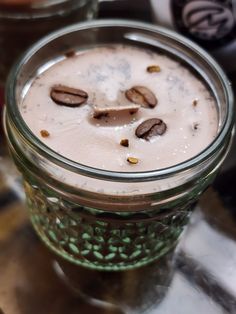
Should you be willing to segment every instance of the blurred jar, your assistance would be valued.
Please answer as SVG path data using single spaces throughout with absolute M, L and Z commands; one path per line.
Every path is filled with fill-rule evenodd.
M 236 71 L 236 64 L 235 60 L 236 52 L 236 0 L 154 0 L 150 0 L 152 7 L 154 20 L 159 24 L 176 30 L 193 40 L 212 53 L 218 61 L 224 68 L 228 72 Z
M 0 85 L 3 89 L 10 67 L 18 56 L 35 41 L 46 34 L 58 28 L 84 20 L 96 17 L 98 4 L 98 0 L 0 0 Z

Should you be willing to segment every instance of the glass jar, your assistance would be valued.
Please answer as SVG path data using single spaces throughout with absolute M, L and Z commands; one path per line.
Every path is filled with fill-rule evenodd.
M 9 70 L 13 63 L 20 55 L 20 54 L 34 42 L 48 33 L 58 28 L 66 26 L 83 20 L 90 19 L 96 16 L 98 0 L 55 0 L 51 1 L 45 0 L 22 0 L 20 1 L 6 1 L 0 3 L 0 85 L 4 85 Z
M 233 98 L 230 85 L 224 73 L 214 60 L 201 48 L 184 37 L 165 29 L 142 23 L 119 20 L 103 20 L 73 25 L 49 35 L 33 46 L 15 66 L 12 70 L 8 80 L 6 96 L 5 131 L 12 156 L 24 179 L 27 203 L 32 223 L 36 231 L 45 244 L 55 253 L 63 259 L 83 269 L 91 270 L 93 274 L 92 278 L 105 272 L 124 272 L 143 269 L 144 265 L 158 265 L 157 261 L 167 253 L 173 251 L 187 222 L 194 205 L 203 191 L 211 184 L 230 147 L 233 125 Z M 111 43 L 121 43 L 149 49 L 170 55 L 192 69 L 208 87 L 217 102 L 219 117 L 218 134 L 212 144 L 192 159 L 165 169 L 142 172 L 121 173 L 92 168 L 69 160 L 44 145 L 29 129 L 20 115 L 18 105 L 22 100 L 33 78 L 63 57 L 67 50 L 81 50 L 86 48 Z M 65 176 L 72 179 L 69 183 L 64 181 Z M 138 270 L 135 274 L 138 279 Z
M 157 0 L 150 0 L 152 8 L 154 21 L 158 24 L 175 30 L 188 37 L 209 51 L 214 56 L 227 72 L 231 73 L 236 70 L 235 56 L 236 52 L 236 4 L 235 0 L 203 0 L 199 1 L 193 0 L 169 0 L 165 1 Z

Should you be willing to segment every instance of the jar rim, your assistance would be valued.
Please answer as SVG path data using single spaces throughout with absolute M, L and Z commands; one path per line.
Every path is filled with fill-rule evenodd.
M 13 67 L 9 75 L 6 86 L 6 93 L 7 115 L 16 128 L 37 152 L 61 167 L 73 172 L 98 179 L 103 179 L 112 181 L 131 182 L 152 181 L 169 177 L 172 175 L 185 171 L 202 163 L 216 152 L 224 141 L 230 134 L 233 127 L 234 119 L 234 102 L 232 89 L 229 81 L 225 73 L 217 63 L 207 52 L 187 38 L 173 31 L 147 23 L 119 19 L 113 20 L 105 19 L 107 20 L 97 20 L 75 24 L 56 31 L 46 36 L 34 44 Z M 128 27 L 135 28 L 136 31 L 149 31 L 154 35 L 158 33 L 172 39 L 180 42 L 186 47 L 198 53 L 196 54 L 209 65 L 224 89 L 227 105 L 227 110 L 226 117 L 221 129 L 210 145 L 192 158 L 175 165 L 169 167 L 153 170 L 138 172 L 122 172 L 100 169 L 81 164 L 65 157 L 56 152 L 39 140 L 29 129 L 20 113 L 17 103 L 15 91 L 17 86 L 17 80 L 21 70 L 25 63 L 30 60 L 34 53 L 52 41 L 60 37 L 76 31 L 87 30 L 95 28 L 105 28 L 107 27 Z

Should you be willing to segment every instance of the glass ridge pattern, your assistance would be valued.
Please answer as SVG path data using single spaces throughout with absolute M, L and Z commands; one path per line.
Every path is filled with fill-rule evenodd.
M 53 196 L 51 191 L 42 191 L 40 187 L 25 181 L 25 187 L 28 207 L 30 211 L 31 219 L 35 229 L 44 242 L 48 246 L 56 253 L 68 260 L 76 264 L 99 270 L 119 270 L 132 269 L 139 266 L 144 265 L 160 257 L 165 254 L 175 246 L 180 235 L 189 218 L 190 205 L 170 211 L 161 212 L 157 213 L 111 213 L 95 209 L 83 207 L 63 199 L 57 195 Z

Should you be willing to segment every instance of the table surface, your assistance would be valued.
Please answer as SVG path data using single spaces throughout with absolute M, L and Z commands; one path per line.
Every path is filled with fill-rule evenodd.
M 152 300 L 156 301 L 145 313 L 151 314 L 217 314 L 236 313 L 236 195 L 235 191 L 236 177 L 236 163 L 233 158 L 235 154 L 233 149 L 230 160 L 226 161 L 226 165 L 213 186 L 205 192 L 195 210 L 175 254 L 172 279 L 170 284 L 159 286 L 158 282 L 154 283 L 152 291 Z M 105 307 L 99 303 L 89 301 L 71 291 L 61 279 L 56 274 L 52 256 L 37 237 L 31 227 L 23 201 L 24 195 L 22 190 L 20 178 L 8 155 L 3 138 L 1 136 L 0 149 L 0 314 L 78 314 L 133 314 L 144 313 L 140 308 L 121 310 L 115 307 Z M 150 12 L 147 7 L 143 10 L 141 5 L 128 9 L 127 5 L 128 1 L 121 0 L 115 16 L 127 17 L 136 9 L 132 17 L 146 20 L 150 19 Z M 129 283 L 127 293 L 136 297 L 137 283 L 134 276 L 137 272 L 127 276 Z M 111 11 L 112 2 L 103 5 L 100 16 L 109 16 Z M 157 302 L 160 289 L 165 292 L 165 296 L 160 303 Z M 150 268 L 147 278 L 154 278 L 154 274 Z M 160 266 L 154 264 L 154 268 Z M 144 281 L 141 285 L 145 286 Z M 115 288 L 111 285 L 110 289 Z

